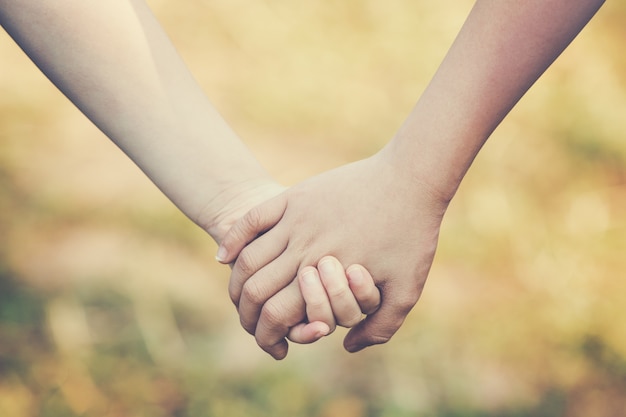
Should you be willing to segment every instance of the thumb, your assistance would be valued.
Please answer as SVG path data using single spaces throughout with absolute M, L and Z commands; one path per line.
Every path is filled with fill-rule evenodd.
M 382 291 L 382 302 L 380 308 L 374 313 L 368 316 L 356 326 L 349 331 L 344 340 L 344 348 L 350 352 L 357 352 L 371 345 L 387 343 L 402 325 L 407 315 L 414 306 L 419 298 L 419 294 L 407 296 L 407 292 L 400 288 L 394 290 Z
M 253 208 L 234 224 L 224 237 L 219 246 L 216 258 L 220 263 L 227 264 L 233 262 L 237 257 L 242 249 L 259 235 L 270 229 L 278 223 L 282 217 L 287 207 L 287 200 L 283 193 Z

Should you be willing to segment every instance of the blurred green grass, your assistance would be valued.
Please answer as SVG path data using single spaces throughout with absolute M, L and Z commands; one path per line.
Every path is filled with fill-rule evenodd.
M 289 358 L 277 364 L 260 352 L 241 327 L 226 294 L 227 270 L 213 263 L 214 244 L 183 217 L 129 161 L 94 128 L 44 79 L 5 34 L 0 35 L 0 374 L 0 415 L 15 416 L 357 416 L 613 416 L 626 414 L 626 334 L 622 323 L 626 308 L 625 144 L 626 62 L 623 52 L 625 4 L 609 1 L 599 15 L 517 107 L 486 146 L 465 181 L 446 218 L 439 252 L 422 300 L 391 343 L 352 356 L 341 350 L 341 331 L 312 346 L 292 346 Z M 311 174 L 373 153 L 393 135 L 433 73 L 470 8 L 471 1 L 412 2 L 407 0 L 329 3 L 274 1 L 219 1 L 179 2 L 152 0 L 151 5 L 212 100 L 268 168 L 281 181 L 291 184 Z

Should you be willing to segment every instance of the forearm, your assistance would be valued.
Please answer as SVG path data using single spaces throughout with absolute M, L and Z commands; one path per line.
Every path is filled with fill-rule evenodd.
M 38 66 L 65 95 L 133 160 L 178 207 L 196 222 L 201 211 L 227 187 L 255 176 L 267 175 L 216 111 L 196 83 L 167 37 L 145 4 L 139 0 L 24 0 L 18 1 L 0 0 L 0 23 Z
M 478 0 L 444 60 L 405 123 L 383 152 L 391 154 L 394 162 L 409 177 L 431 187 L 446 200 L 451 199 L 470 165 L 488 137 L 523 95 L 568 45 L 602 5 L 604 0 L 502 0 L 496 1 Z

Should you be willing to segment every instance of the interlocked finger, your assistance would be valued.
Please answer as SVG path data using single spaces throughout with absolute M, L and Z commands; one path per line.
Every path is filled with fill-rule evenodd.
M 367 269 L 360 265 L 352 265 L 346 269 L 346 274 L 350 288 L 354 296 L 360 307 L 362 313 L 368 315 L 373 313 L 379 308 L 381 300 L 380 290 L 376 286 L 371 275 Z
M 319 274 L 329 300 L 336 322 L 343 327 L 353 327 L 361 321 L 362 315 L 361 309 L 354 296 L 348 283 L 343 266 L 336 258 L 328 256 L 321 259 L 318 265 Z
M 293 264 L 289 256 L 283 254 L 257 272 L 244 283 L 239 301 L 238 310 L 242 326 L 251 334 L 256 334 L 256 330 L 262 309 L 268 307 L 269 300 L 295 280 L 297 269 L 297 265 Z M 298 290 L 297 298 L 302 302 L 302 298 L 299 294 L 298 284 L 294 282 L 296 290 Z M 302 310 L 300 315 L 304 318 L 304 307 L 301 303 Z M 303 320 L 299 320 L 289 324 L 290 327 Z M 281 325 L 284 323 L 275 323 Z
M 328 334 L 334 331 L 336 324 L 330 302 L 317 270 L 312 267 L 305 267 L 300 271 L 298 279 L 301 293 L 306 305 L 307 320 L 309 323 L 318 321 L 326 324 L 329 327 Z

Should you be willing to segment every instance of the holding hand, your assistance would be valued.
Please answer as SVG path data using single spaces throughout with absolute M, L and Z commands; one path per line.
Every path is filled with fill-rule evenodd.
M 368 271 L 360 265 L 352 265 L 345 272 L 340 262 L 335 257 L 327 256 L 318 263 L 317 268 L 311 267 L 304 267 L 298 277 L 299 289 L 306 307 L 306 322 L 299 323 L 290 329 L 287 338 L 296 343 L 310 343 L 332 333 L 337 325 L 349 328 L 356 326 L 361 322 L 364 314 L 370 314 L 376 311 L 380 303 L 380 293 Z
M 298 311 L 294 296 L 289 294 L 293 279 L 308 265 L 315 265 L 326 253 L 335 256 L 345 265 L 360 264 L 370 271 L 382 293 L 381 307 L 349 332 L 343 345 L 351 352 L 390 339 L 419 298 L 434 256 L 441 222 L 448 204 L 485 141 L 522 96 L 574 38 L 603 4 L 603 0 L 564 1 L 558 0 L 521 2 L 512 0 L 495 2 L 478 0 L 446 56 L 409 116 L 392 141 L 374 157 L 339 168 L 308 180 L 250 211 L 226 235 L 218 253 L 223 262 L 236 262 L 231 275 L 230 294 L 239 309 L 242 325 L 255 336 L 260 346 L 277 359 L 287 354 L 286 336 L 293 315 L 276 313 Z
M 286 355 L 288 330 L 303 320 L 298 314 L 304 307 L 298 297 L 295 276 L 302 280 L 308 265 L 317 265 L 324 255 L 331 253 L 345 265 L 360 264 L 371 273 L 382 294 L 382 303 L 379 309 L 348 332 L 344 345 L 348 351 L 356 351 L 373 344 L 388 342 L 419 298 L 434 256 L 439 229 L 447 203 L 424 182 L 400 172 L 389 153 L 379 153 L 374 157 L 341 167 L 313 178 L 291 188 L 279 196 L 253 209 L 234 225 L 224 238 L 218 252 L 221 262 L 234 262 L 229 289 L 231 297 L 238 308 L 243 328 L 255 335 L 258 345 L 279 360 Z
M 343 345 L 353 352 L 390 339 L 419 298 L 435 253 L 441 221 L 449 202 L 482 145 L 515 104 L 600 8 L 604 0 L 561 1 L 477 1 L 449 52 L 397 136 L 383 151 L 371 158 L 324 173 L 285 191 L 273 182 L 204 95 L 144 1 L 98 2 L 36 0 L 0 1 L 0 24 L 62 92 L 142 169 L 185 214 L 220 243 L 218 259 L 225 263 L 235 262 L 229 288 L 245 329 L 255 335 L 258 344 L 277 359 L 287 355 L 286 337 L 305 343 L 332 331 L 336 325 L 353 326 Z M 382 306 L 360 322 L 360 312 L 371 313 L 380 301 Z M 382 302 L 373 286 L 369 270 L 381 291 Z

